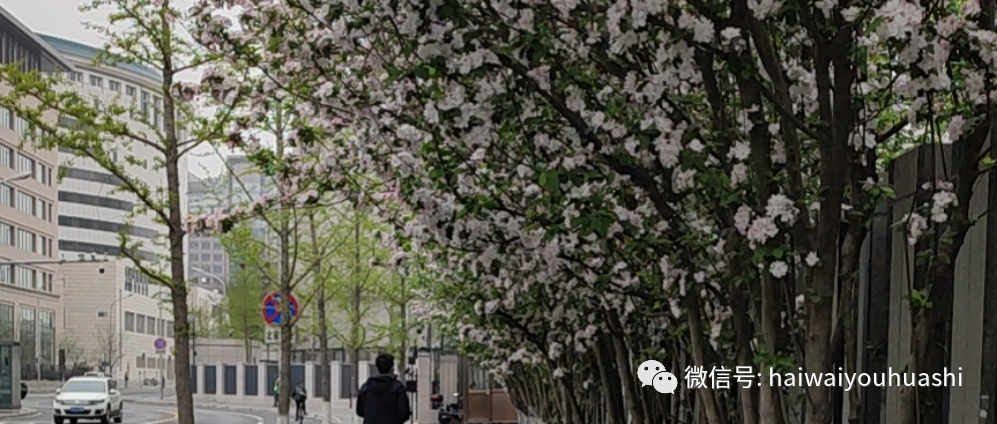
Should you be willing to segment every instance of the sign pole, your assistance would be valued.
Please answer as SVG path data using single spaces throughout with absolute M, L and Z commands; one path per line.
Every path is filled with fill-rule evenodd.
M 280 292 L 275 291 L 267 294 L 264 299 L 261 306 L 261 314 L 267 326 L 265 333 L 266 357 L 267 364 L 270 362 L 270 355 L 271 345 L 280 342 L 278 329 L 282 323 L 284 315 L 281 306 Z M 289 319 L 293 318 L 297 315 L 300 308 L 297 299 L 291 294 L 289 301 Z

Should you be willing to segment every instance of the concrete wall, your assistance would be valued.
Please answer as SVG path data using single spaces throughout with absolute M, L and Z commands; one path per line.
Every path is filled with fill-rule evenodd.
M 242 362 L 224 363 L 216 362 L 196 365 L 195 390 L 194 397 L 195 401 L 240 405 L 273 405 L 274 397 L 271 388 L 275 368 L 268 368 L 265 363 L 249 364 Z M 321 371 L 318 363 L 309 362 L 299 366 L 303 368 L 303 380 L 309 393 L 308 411 L 322 411 L 321 396 L 317 387 Z M 330 366 L 331 391 L 330 395 L 332 407 L 336 409 L 350 409 L 350 399 L 341 395 L 340 372 L 342 364 L 334 361 Z M 369 365 L 365 362 L 360 363 L 361 380 L 366 380 Z M 210 374 L 214 372 L 214 388 L 212 391 Z M 297 378 L 292 370 L 292 381 Z

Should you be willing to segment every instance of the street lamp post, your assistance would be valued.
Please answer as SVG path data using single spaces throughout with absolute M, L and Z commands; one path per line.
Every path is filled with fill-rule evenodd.
M 219 282 L 222 288 L 227 290 L 227 284 L 225 280 L 217 275 L 209 272 L 198 267 L 191 267 L 191 270 L 200 274 L 204 275 L 205 277 L 209 277 L 214 279 Z
M 30 178 L 34 176 L 33 172 L 28 171 L 16 175 L 9 178 L 0 178 L 0 183 L 4 183 L 16 181 L 23 180 Z
M 132 297 L 134 293 L 130 293 L 125 297 L 119 288 L 118 298 L 111 302 L 108 309 L 108 326 L 107 337 L 110 338 L 113 334 L 113 329 L 112 325 L 114 321 L 113 307 L 124 299 Z M 122 339 L 123 334 L 121 322 L 123 320 L 121 312 L 121 307 L 120 304 L 118 308 L 119 326 L 118 349 L 117 355 L 120 361 L 121 355 L 121 350 L 123 346 Z M 109 348 L 108 353 L 108 358 L 109 374 L 113 375 L 114 359 L 113 353 Z M 109 346 L 111 346 L 112 340 L 107 340 Z

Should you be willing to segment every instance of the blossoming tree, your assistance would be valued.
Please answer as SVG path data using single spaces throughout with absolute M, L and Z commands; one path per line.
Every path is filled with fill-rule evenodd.
M 61 150 L 78 159 L 92 162 L 122 182 L 118 191 L 132 197 L 136 205 L 133 215 L 148 214 L 167 228 L 166 235 L 152 242 L 165 247 L 169 253 L 161 260 L 144 257 L 138 251 L 143 242 L 124 235 L 120 238 L 121 251 L 150 281 L 168 288 L 174 319 L 175 376 L 179 424 L 193 424 L 194 417 L 190 383 L 190 345 L 188 294 L 184 262 L 184 229 L 181 177 L 185 171 L 184 156 L 205 141 L 219 138 L 224 132 L 227 113 L 199 113 L 192 88 L 182 82 L 183 75 L 210 64 L 221 56 L 208 53 L 192 41 L 184 26 L 189 11 L 168 0 L 93 0 L 80 5 L 83 12 L 100 9 L 109 11 L 107 25 L 87 24 L 106 41 L 93 66 L 138 65 L 153 69 L 162 75 L 161 86 L 152 93 L 162 101 L 138 103 L 123 96 L 108 104 L 100 104 L 85 93 L 63 84 L 65 73 L 45 74 L 23 71 L 19 63 L 0 68 L 0 82 L 7 87 L 0 97 L 0 103 L 31 127 L 31 136 L 24 139 L 39 148 Z M 140 168 L 157 172 L 165 183 L 162 187 L 154 187 L 135 175 Z
M 945 137 L 967 164 L 920 189 L 934 218 L 917 209 L 906 220 L 914 245 L 934 257 L 912 293 L 914 333 L 909 366 L 919 372 L 941 371 L 944 349 L 934 345 L 951 310 L 952 264 L 971 221 L 966 209 L 985 160 L 984 139 L 991 124 L 994 2 L 954 1 L 923 4 L 894 0 L 851 2 L 666 0 L 619 2 L 440 1 L 204 0 L 199 5 L 198 39 L 211 51 L 236 53 L 268 80 L 251 94 L 260 98 L 300 98 L 304 129 L 290 141 L 305 150 L 328 152 L 285 161 L 296 178 L 316 182 L 316 191 L 357 191 L 400 204 L 407 213 L 403 225 L 411 247 L 435 263 L 440 295 L 476 357 L 502 377 L 520 409 L 536 412 L 548 422 L 670 423 L 682 408 L 681 398 L 656 396 L 640 388 L 632 371 L 634 359 L 660 359 L 671 369 L 716 365 L 832 373 L 840 345 L 855 342 L 853 321 L 859 252 L 874 207 L 892 192 L 880 179 L 879 166 L 906 142 L 939 144 Z M 707 423 L 784 423 L 791 403 L 777 388 L 763 385 L 728 391 L 704 387 L 694 392 Z M 899 422 L 942 422 L 941 392 L 927 388 L 903 390 Z M 806 387 L 805 423 L 828 424 L 834 417 L 831 387 Z M 357 184 L 354 175 L 377 175 L 376 183 Z M 249 146 L 255 160 L 266 162 L 271 155 Z M 929 227 L 945 237 L 926 240 L 919 236 Z M 833 310 L 838 274 L 843 301 Z M 224 226 L 232 216 L 195 224 Z M 216 86 L 231 90 L 242 82 L 229 79 Z M 348 127 L 349 137 L 318 137 L 314 134 L 339 134 Z

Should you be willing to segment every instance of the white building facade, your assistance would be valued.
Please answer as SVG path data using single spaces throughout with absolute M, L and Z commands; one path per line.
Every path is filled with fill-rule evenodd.
M 57 151 L 34 149 L 29 122 L 0 106 L 0 181 L 0 251 L 0 261 L 34 261 L 37 265 L 0 266 L 0 340 L 15 340 L 21 343 L 20 372 L 22 379 L 51 378 L 58 373 L 58 338 L 62 336 L 61 324 L 65 318 L 61 308 L 62 287 L 56 277 L 59 268 L 53 263 L 58 259 L 58 228 L 52 212 L 56 211 L 57 189 L 53 178 L 58 161 Z M 20 61 L 26 69 L 48 72 L 72 67 L 59 54 L 0 6 L 0 63 L 6 65 Z M 52 113 L 47 119 L 56 119 Z
M 131 194 L 117 190 L 124 182 L 89 159 L 76 156 L 70 151 L 60 151 L 59 158 L 63 173 L 58 188 L 59 250 L 63 256 L 72 259 L 79 255 L 94 255 L 112 258 L 102 271 L 81 269 L 77 266 L 64 266 L 62 275 L 65 279 L 64 307 L 67 320 L 67 333 L 77 338 L 76 344 L 90 352 L 90 358 L 95 366 L 107 368 L 121 380 L 127 375 L 131 385 L 172 375 L 172 321 L 167 290 L 150 282 L 129 259 L 123 258 L 120 246 L 120 234 L 127 234 L 130 245 L 139 244 L 135 252 L 145 266 L 167 270 L 166 226 L 155 222 L 151 213 L 135 214 L 135 210 L 141 207 Z M 134 65 L 96 67 L 92 64 L 100 49 L 55 37 L 41 37 L 75 66 L 75 72 L 70 73 L 65 89 L 74 90 L 92 99 L 95 106 L 115 103 L 135 105 L 136 115 L 130 123 L 135 131 L 152 134 L 151 127 L 163 127 L 161 77 L 153 70 Z M 154 165 L 161 156 L 153 147 L 126 140 L 103 147 L 116 160 L 124 164 L 127 175 L 147 185 L 154 195 L 166 186 L 166 173 Z M 179 164 L 181 181 L 180 193 L 186 193 L 187 169 L 186 159 Z M 167 341 L 167 349 L 158 352 L 154 343 L 160 337 Z M 75 124 L 71 119 L 62 118 L 63 125 L 69 127 Z

